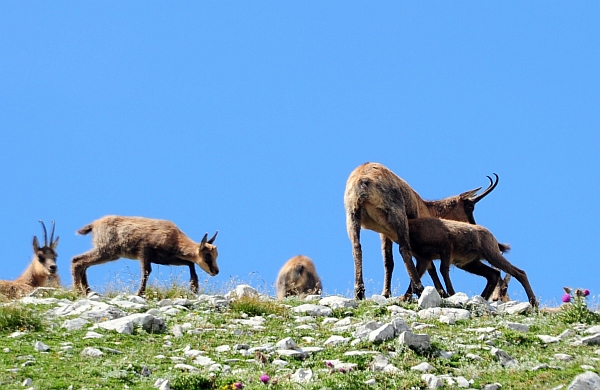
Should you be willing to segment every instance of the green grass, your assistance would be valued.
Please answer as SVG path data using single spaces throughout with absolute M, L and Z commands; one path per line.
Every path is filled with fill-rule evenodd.
M 13 304 L 0 306 L 0 389 L 21 389 L 24 378 L 32 378 L 34 389 L 91 389 L 95 388 L 126 389 L 150 389 L 158 377 L 168 379 L 173 389 L 209 389 L 230 390 L 235 382 L 242 382 L 245 389 L 394 389 L 425 388 L 420 373 L 410 368 L 425 361 L 434 366 L 436 375 L 462 376 L 473 381 L 471 387 L 480 388 L 487 384 L 498 382 L 506 389 L 546 389 L 561 385 L 568 385 L 576 375 L 585 372 L 581 365 L 591 365 L 596 372 L 600 372 L 599 346 L 571 346 L 573 338 L 546 345 L 536 335 L 543 334 L 555 336 L 570 328 L 582 336 L 580 324 L 566 321 L 562 315 L 537 312 L 525 315 L 476 317 L 450 325 L 431 320 L 417 320 L 434 326 L 417 331 L 431 335 L 432 348 L 425 351 L 414 351 L 391 340 L 376 345 L 363 340 L 354 346 L 347 345 L 328 347 L 304 359 L 280 357 L 275 353 L 264 352 L 267 363 L 256 362 L 255 355 L 243 356 L 232 348 L 237 344 L 247 344 L 251 347 L 273 344 L 290 335 L 300 347 L 320 346 L 333 334 L 350 337 L 352 331 L 334 332 L 331 324 L 322 324 L 322 317 L 306 323 L 298 323 L 289 307 L 306 303 L 294 298 L 280 302 L 258 298 L 234 299 L 228 308 L 214 309 L 207 303 L 198 303 L 174 316 L 167 318 L 167 332 L 152 334 L 137 328 L 133 335 L 123 335 L 108 331 L 96 330 L 104 336 L 99 339 L 83 339 L 89 327 L 75 331 L 68 331 L 60 326 L 66 318 L 50 318 L 44 314 L 55 305 L 31 305 Z M 183 358 L 186 347 L 201 350 L 217 363 L 231 367 L 228 371 L 214 371 L 198 366 L 200 373 L 185 372 L 174 368 L 176 362 L 170 358 Z M 334 310 L 335 318 L 350 317 L 353 324 L 374 320 L 388 322 L 392 319 L 386 308 L 369 301 L 362 301 L 356 309 Z M 182 297 L 192 298 L 183 285 L 149 287 L 148 302 L 150 307 L 157 307 L 158 299 Z M 396 374 L 370 371 L 373 355 L 343 356 L 349 350 L 374 351 L 383 353 L 400 372 Z M 490 353 L 491 347 L 501 348 L 520 362 L 515 368 L 503 368 Z M 313 382 L 301 385 L 290 381 L 290 377 L 298 368 L 310 368 L 313 372 Z M 344 373 L 330 369 L 325 362 L 334 359 L 357 364 L 357 369 Z M 173 325 L 189 323 L 189 328 L 196 331 L 179 338 L 173 337 L 169 330 Z M 531 332 L 523 333 L 506 328 L 505 321 L 528 323 Z M 261 315 L 265 320 L 261 327 L 255 328 L 236 321 Z M 85 347 L 99 348 L 105 354 L 96 358 L 80 356 Z M 61 299 L 72 300 L 76 297 L 67 291 L 59 290 L 53 294 Z M 575 358 L 565 363 L 554 358 L 555 353 L 567 353 Z M 34 346 L 39 340 L 52 348 L 47 352 L 36 352 Z M 289 363 L 283 369 L 271 363 L 277 358 Z M 471 329 L 494 327 L 494 332 L 482 334 Z M 266 386 L 259 379 L 263 373 L 272 378 Z M 216 347 L 230 345 L 231 351 L 216 352 Z M 439 356 L 444 350 L 454 354 L 447 360 Z M 534 371 L 530 369 L 547 363 L 551 368 Z M 397 303 L 402 307 L 416 309 L 414 303 Z M 17 330 L 25 333 L 17 337 L 5 337 Z M 468 358 L 469 353 L 480 355 L 481 361 Z M 193 365 L 191 358 L 184 358 L 181 363 Z M 310 324 L 310 329 L 295 329 L 300 325 Z M 375 386 L 364 384 L 369 379 L 375 379 Z M 141 375 L 145 368 L 150 370 L 150 376 Z
M 30 332 L 42 331 L 43 327 L 42 317 L 35 309 L 15 304 L 8 304 L 0 307 L 0 334 L 9 333 L 17 331 L 32 331 Z

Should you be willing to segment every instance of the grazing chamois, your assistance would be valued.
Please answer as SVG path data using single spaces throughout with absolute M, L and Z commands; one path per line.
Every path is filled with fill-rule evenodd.
M 504 278 L 499 277 L 496 285 L 487 301 L 496 302 L 494 301 L 506 302 L 511 301 L 508 292 L 508 285 L 511 278 L 511 274 L 505 274 Z
M 50 241 L 47 238 L 47 231 L 44 223 L 40 221 L 44 231 L 44 246 L 40 247 L 36 235 L 33 239 L 33 258 L 30 264 L 22 274 L 15 281 L 0 281 L 0 293 L 10 298 L 18 298 L 30 293 L 36 288 L 46 286 L 49 278 L 55 275 L 58 277 L 56 260 L 57 258 L 56 248 L 59 241 L 59 236 L 53 242 L 55 224 L 53 220 Z
M 362 251 L 360 241 L 360 227 L 380 233 L 384 263 L 384 283 L 382 295 L 391 297 L 391 281 L 394 264 L 392 252 L 392 241 L 400 245 L 399 249 L 412 284 L 414 293 L 420 294 L 423 288 L 412 258 L 409 240 L 408 220 L 421 217 L 445 218 L 475 224 L 473 213 L 476 204 L 487 195 L 497 186 L 499 179 L 497 174 L 495 183 L 488 175 L 490 186 L 478 195 L 479 188 L 436 201 L 425 201 L 403 180 L 383 165 L 376 163 L 366 163 L 356 168 L 350 175 L 346 185 L 344 198 L 347 232 L 352 243 L 355 269 L 355 279 L 354 294 L 356 299 L 364 299 L 364 285 L 362 267 Z M 434 268 L 429 273 L 437 279 Z
M 436 218 L 419 218 L 409 220 L 409 234 L 411 250 L 417 261 L 416 269 L 420 277 L 428 269 L 433 259 L 441 259 L 440 271 L 444 279 L 449 294 L 453 296 L 454 292 L 449 276 L 449 270 L 451 263 L 468 272 L 483 276 L 487 279 L 487 284 L 481 295 L 485 300 L 489 299 L 497 285 L 500 278 L 499 269 L 513 276 L 521 283 L 525 290 L 530 303 L 537 307 L 537 301 L 526 274 L 524 271 L 514 266 L 501 255 L 510 249 L 508 245 L 499 243 L 490 231 L 483 226 Z M 495 269 L 484 264 L 481 260 L 487 260 Z
M 218 275 L 219 271 L 216 261 L 218 255 L 217 248 L 213 243 L 219 231 L 210 239 L 205 235 L 199 244 L 191 240 L 171 221 L 162 220 L 139 217 L 105 216 L 85 226 L 76 232 L 84 236 L 92 231 L 94 248 L 86 253 L 73 257 L 71 266 L 74 288 L 83 293 L 88 293 L 90 289 L 87 279 L 86 270 L 91 266 L 116 260 L 120 258 L 136 259 L 140 261 L 141 267 L 141 282 L 136 295 L 144 295 L 148 277 L 152 270 L 151 263 L 163 265 L 188 266 L 190 270 L 190 283 L 191 289 L 195 294 L 198 289 L 198 277 L 193 265 L 197 265 L 212 276 Z
M 302 298 L 309 294 L 321 294 L 321 282 L 313 262 L 310 258 L 302 255 L 298 255 L 287 261 L 281 269 L 278 275 L 276 283 L 277 293 L 277 299 L 280 300 L 288 296 L 296 295 Z

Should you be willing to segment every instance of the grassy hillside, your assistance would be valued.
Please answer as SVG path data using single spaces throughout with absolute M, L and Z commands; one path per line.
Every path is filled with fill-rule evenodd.
M 549 389 L 568 384 L 578 375 L 586 371 L 600 372 L 600 346 L 593 341 L 586 343 L 600 316 L 587 310 L 583 300 L 579 306 L 572 304 L 560 313 L 528 312 L 524 314 L 495 314 L 474 306 L 465 306 L 470 312 L 470 318 L 453 322 L 446 319 L 422 319 L 416 314 L 419 310 L 416 303 L 404 303 L 391 299 L 384 303 L 366 300 L 351 308 L 334 308 L 329 316 L 313 316 L 295 312 L 295 308 L 308 302 L 292 299 L 280 304 L 263 295 L 229 300 L 217 295 L 191 296 L 184 288 L 150 289 L 146 301 L 126 295 L 111 294 L 81 300 L 69 291 L 60 290 L 46 293 L 45 297 L 5 303 L 0 307 L 0 389 L 148 389 L 166 380 L 162 388 L 181 389 L 418 389 L 444 382 L 444 388 L 482 388 L 487 385 L 501 384 L 503 389 Z M 425 350 L 401 344 L 397 335 L 384 341 L 370 341 L 356 336 L 357 329 L 371 321 L 389 324 L 393 318 L 402 318 L 415 334 L 429 334 L 430 344 Z M 152 331 L 136 326 L 131 334 L 93 327 L 99 323 L 108 323 L 118 309 L 125 315 L 136 313 L 151 313 L 153 318 L 164 319 L 164 325 Z M 282 352 L 280 341 L 292 337 L 300 352 Z M 100 318 L 93 315 L 100 305 L 113 308 Z M 65 324 L 74 325 L 79 317 L 86 320 L 80 329 L 66 329 Z M 412 368 L 428 362 L 430 376 Z M 308 382 L 297 382 L 302 374 L 312 376 Z M 506 361 L 498 350 L 504 351 L 512 360 Z

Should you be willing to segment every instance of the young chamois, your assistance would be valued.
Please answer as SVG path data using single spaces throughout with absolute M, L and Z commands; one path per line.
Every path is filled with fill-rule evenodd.
M 417 271 L 420 277 L 429 267 L 433 259 L 441 259 L 440 271 L 444 279 L 449 294 L 453 295 L 454 291 L 449 276 L 449 269 L 451 264 L 469 272 L 483 276 L 487 279 L 487 283 L 481 295 L 485 299 L 489 299 L 497 285 L 500 278 L 499 269 L 513 276 L 521 283 L 525 290 L 530 303 L 537 307 L 537 301 L 526 274 L 524 271 L 514 266 L 500 254 L 510 250 L 509 245 L 499 243 L 490 231 L 484 227 L 461 222 L 434 218 L 421 218 L 409 220 L 410 242 L 412 253 L 417 261 Z M 484 264 L 481 260 L 487 260 L 495 269 Z
M 191 289 L 195 294 L 198 289 L 198 277 L 193 265 L 197 265 L 213 277 L 220 272 L 216 262 L 218 254 L 217 247 L 213 244 L 218 232 L 210 239 L 205 235 L 199 244 L 187 237 L 173 222 L 139 217 L 105 216 L 85 226 L 76 232 L 84 236 L 92 231 L 94 248 L 86 253 L 73 257 L 71 266 L 74 288 L 83 293 L 88 293 L 90 289 L 87 279 L 86 270 L 91 266 L 116 260 L 120 258 L 136 259 L 140 261 L 141 267 L 141 282 L 136 295 L 144 295 L 148 278 L 152 270 L 151 263 L 165 265 L 188 266 L 190 270 L 190 283 Z
M 280 300 L 288 296 L 296 295 L 302 298 L 309 294 L 321 294 L 321 282 L 313 262 L 310 258 L 302 255 L 298 255 L 287 261 L 281 269 L 278 275 L 276 283 L 277 293 L 277 299 Z
M 399 249 L 412 284 L 414 293 L 420 294 L 423 288 L 412 258 L 409 240 L 408 220 L 421 217 L 445 218 L 475 224 L 473 213 L 476 204 L 496 187 L 499 179 L 497 174 L 495 183 L 489 176 L 490 186 L 478 195 L 479 188 L 436 201 L 425 201 L 403 180 L 383 165 L 376 163 L 365 163 L 354 170 L 350 175 L 347 182 L 344 197 L 347 231 L 353 247 L 355 278 L 354 294 L 356 299 L 364 299 L 365 292 L 362 268 L 362 251 L 360 241 L 360 227 L 380 233 L 384 263 L 384 283 L 382 295 L 391 297 L 391 281 L 394 264 L 392 252 L 392 241 L 400 245 Z M 433 267 L 429 274 L 439 281 Z
M 50 241 L 47 240 L 47 232 L 44 223 L 40 221 L 44 231 L 44 246 L 40 247 L 36 235 L 33 239 L 33 250 L 34 254 L 31 262 L 24 272 L 15 281 L 0 281 L 0 293 L 10 298 L 18 298 L 30 293 L 37 287 L 41 287 L 46 286 L 49 278 L 55 275 L 58 277 L 56 261 L 57 255 L 56 250 L 59 240 L 59 236 L 53 242 L 53 237 L 55 228 L 55 224 L 52 220 L 52 229 Z

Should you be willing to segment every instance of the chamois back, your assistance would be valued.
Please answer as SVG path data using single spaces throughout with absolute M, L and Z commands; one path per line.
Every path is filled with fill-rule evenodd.
M 281 269 L 278 275 L 276 283 L 277 297 L 280 300 L 288 296 L 298 296 L 302 298 L 307 295 L 316 294 L 321 294 L 322 287 L 320 279 L 316 271 L 314 264 L 310 258 L 302 255 L 298 255 L 288 260 Z

